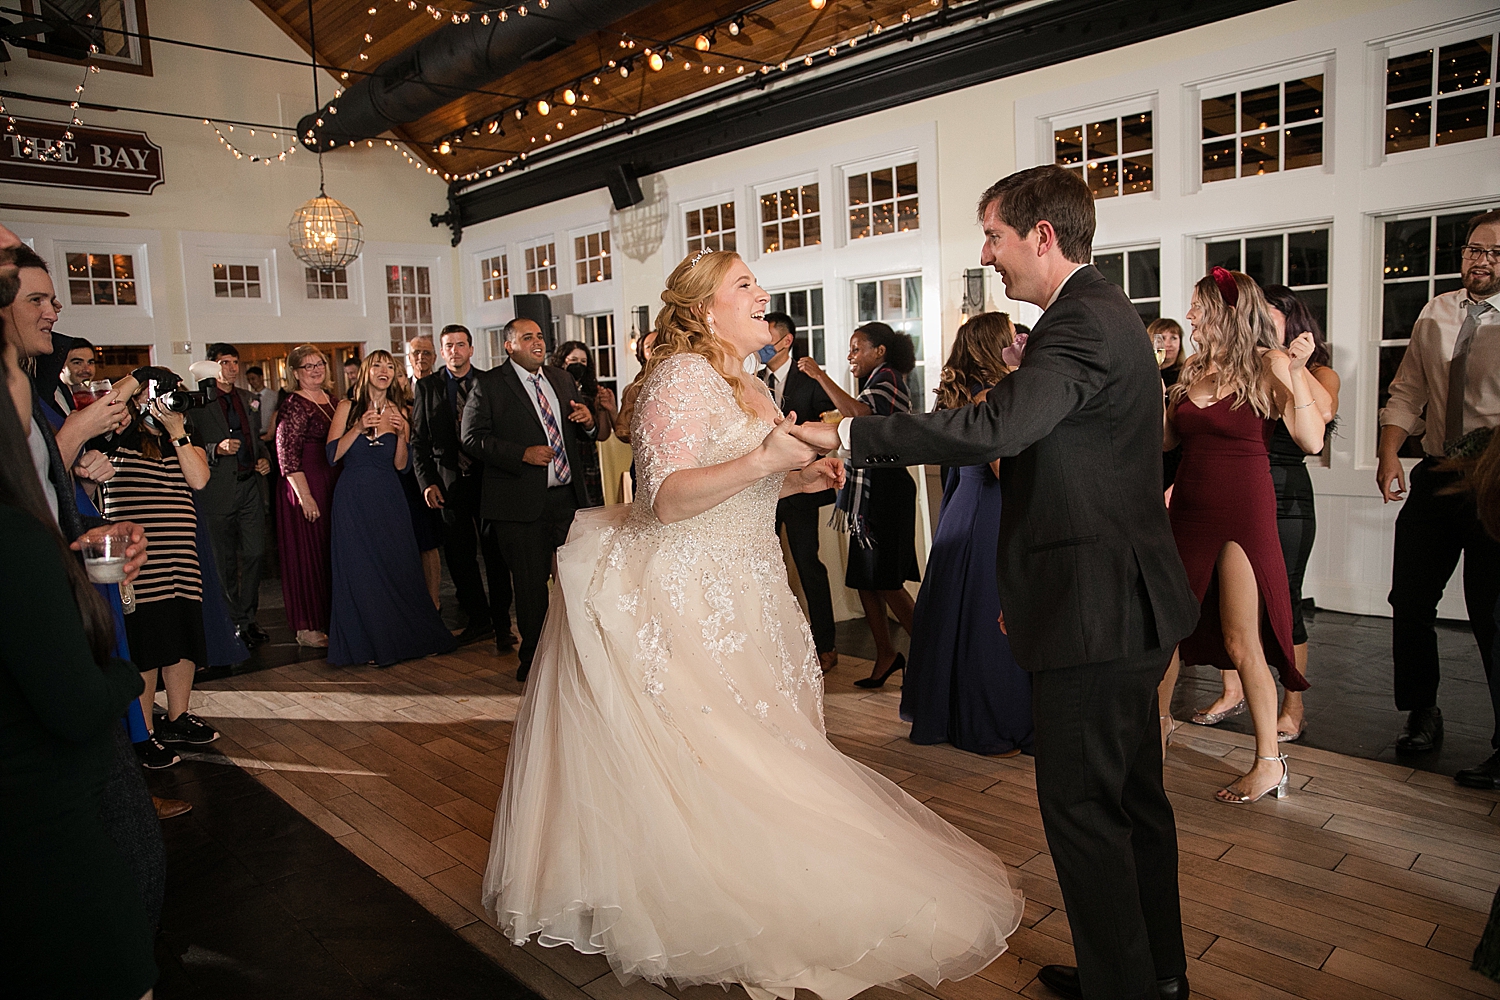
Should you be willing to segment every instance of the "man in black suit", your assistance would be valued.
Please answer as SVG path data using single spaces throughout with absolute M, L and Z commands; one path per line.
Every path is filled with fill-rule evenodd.
M 819 556 L 819 509 L 835 502 L 835 490 L 809 494 L 798 493 L 779 499 L 776 512 L 776 529 L 786 528 L 787 540 L 806 600 L 811 628 L 822 668 L 826 672 L 835 668 L 838 660 L 835 644 L 835 627 L 827 571 Z M 776 351 L 758 375 L 770 390 L 783 414 L 795 412 L 799 424 L 820 419 L 822 413 L 836 408 L 813 377 L 799 370 L 795 359 L 807 354 L 805 342 L 797 339 L 795 321 L 786 313 L 768 313 L 765 318 L 777 340 L 771 345 Z
M 1054 165 L 1012 173 L 983 193 L 979 209 L 986 239 L 981 261 L 1000 272 L 1010 298 L 1043 307 L 1019 368 L 1000 382 L 981 405 L 927 414 L 853 419 L 836 430 L 811 424 L 797 433 L 819 448 L 844 444 L 856 465 L 881 467 L 920 464 L 974 465 L 999 459 L 1004 504 L 1000 527 L 998 581 L 1006 631 L 1018 662 L 1033 675 L 1038 800 L 1073 936 L 1078 967 L 1046 966 L 1039 978 L 1063 996 L 1136 1000 L 1188 996 L 1178 888 L 1175 820 L 1163 787 L 1156 691 L 1174 647 L 1196 624 L 1198 609 L 1176 549 L 1161 493 L 1162 389 L 1153 353 L 1141 320 L 1123 293 L 1089 264 L 1095 219 L 1091 194 L 1079 176 Z
M 496 634 L 499 653 L 513 648 L 510 626 L 511 585 L 510 572 L 491 532 L 484 530 L 480 517 L 483 464 L 462 451 L 460 422 L 467 399 L 480 373 L 472 364 L 472 340 L 469 328 L 455 324 L 444 327 L 439 336 L 445 367 L 417 381 L 412 419 L 411 448 L 416 476 L 428 507 L 441 511 L 445 554 L 459 604 L 466 616 L 466 626 L 457 639 L 463 645 Z M 489 587 L 488 600 L 477 560 L 482 550 Z
M 251 650 L 270 640 L 256 620 L 262 560 L 265 551 L 267 487 L 263 479 L 270 471 L 268 447 L 262 438 L 259 412 L 247 390 L 237 386 L 240 361 L 237 349 L 232 344 L 216 343 L 207 348 L 207 360 L 220 363 L 220 377 L 203 381 L 200 386 L 210 395 L 208 405 L 188 413 L 188 426 L 201 437 L 211 471 L 209 483 L 198 494 L 207 517 L 214 558 L 237 634 Z
M 521 635 L 517 680 L 525 681 L 536 650 L 549 601 L 548 583 L 555 551 L 565 541 L 577 508 L 589 506 L 584 477 L 583 441 L 594 439 L 595 423 L 591 408 L 578 398 L 575 380 L 566 371 L 544 364 L 547 347 L 539 325 L 528 319 L 514 319 L 503 329 L 509 362 L 481 375 L 469 394 L 462 421 L 462 448 L 484 464 L 481 513 L 497 542 L 514 579 L 517 624 Z

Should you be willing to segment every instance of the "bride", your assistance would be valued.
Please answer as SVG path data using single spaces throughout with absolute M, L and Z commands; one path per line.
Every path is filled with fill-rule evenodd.
M 821 670 L 809 628 L 789 587 L 773 517 L 779 495 L 823 490 L 842 481 L 842 466 L 802 446 L 758 379 L 743 374 L 742 360 L 773 339 L 763 318 L 769 299 L 736 253 L 702 251 L 683 261 L 669 278 L 631 429 L 640 484 L 633 505 L 580 512 L 557 563 L 557 587 L 512 739 L 483 888 L 484 906 L 511 940 L 606 954 L 621 981 L 740 984 L 756 999 L 791 998 L 798 987 L 835 1000 L 915 974 L 931 985 L 977 973 L 1003 952 L 1023 910 L 999 860 L 877 773 L 841 754 L 824 735 Z

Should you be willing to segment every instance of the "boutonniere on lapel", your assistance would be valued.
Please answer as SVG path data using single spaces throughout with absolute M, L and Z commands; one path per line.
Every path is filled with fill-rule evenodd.
M 261 401 L 259 397 L 252 395 L 249 406 L 252 412 L 258 412 L 261 407 Z

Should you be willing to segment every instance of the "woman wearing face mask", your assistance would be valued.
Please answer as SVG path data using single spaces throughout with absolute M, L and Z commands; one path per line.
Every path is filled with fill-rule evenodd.
M 617 407 L 613 392 L 607 387 L 599 384 L 592 357 L 586 345 L 580 341 L 564 341 L 554 352 L 549 363 L 569 372 L 578 387 L 580 398 L 593 411 L 597 429 L 597 442 L 607 440 L 614 431 Z M 605 502 L 598 448 L 596 440 L 587 440 L 585 447 L 585 485 L 592 506 L 602 506 Z
M 830 1000 L 846 1000 L 872 985 L 918 974 L 930 984 L 975 973 L 993 961 L 1020 920 L 1020 904 L 999 861 L 882 776 L 842 755 L 822 727 L 822 673 L 811 632 L 788 583 L 774 516 L 778 497 L 836 486 L 844 469 L 793 438 L 794 414 L 782 416 L 768 390 L 743 364 L 772 338 L 764 317 L 769 297 L 736 253 L 702 251 L 678 264 L 668 281 L 631 432 L 641 481 L 633 504 L 578 512 L 567 544 L 557 551 L 557 584 L 510 745 L 483 893 L 486 909 L 517 945 L 541 933 L 546 944 L 605 954 L 618 974 L 680 985 L 741 983 L 753 997 L 788 997 L 802 987 Z
M 326 447 L 329 462 L 341 469 L 332 500 L 331 531 L 332 596 L 328 662 L 337 665 L 373 663 L 387 667 L 401 660 L 454 651 L 457 642 L 442 621 L 427 592 L 411 515 L 397 471 L 409 466 L 407 402 L 396 380 L 397 366 L 391 353 L 377 349 L 364 357 L 350 398 L 340 403 L 329 428 Z
M 906 468 L 855 469 L 837 500 L 836 522 L 851 535 L 845 586 L 857 590 L 878 652 L 870 676 L 854 681 L 858 687 L 881 688 L 892 673 L 905 670 L 906 656 L 896 651 L 889 634 L 887 607 L 910 637 L 913 628 L 914 602 L 904 583 L 919 580 L 915 543 L 916 485 Z M 915 368 L 915 350 L 912 338 L 878 321 L 858 327 L 851 337 L 848 358 L 851 373 L 862 383 L 858 399 L 846 392 L 809 357 L 798 359 L 799 368 L 816 379 L 844 417 L 906 413 L 912 410 L 905 377 Z

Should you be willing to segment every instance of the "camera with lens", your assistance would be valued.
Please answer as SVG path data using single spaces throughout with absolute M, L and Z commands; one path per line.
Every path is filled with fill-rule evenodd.
M 175 413 L 185 413 L 189 410 L 206 406 L 208 402 L 207 390 L 190 391 L 184 388 L 182 379 L 169 369 L 153 366 L 145 366 L 135 370 L 130 374 L 146 389 L 148 401 L 157 403 L 161 409 Z M 149 412 L 144 418 L 151 421 Z

